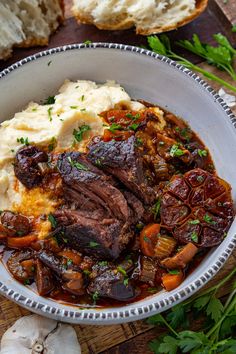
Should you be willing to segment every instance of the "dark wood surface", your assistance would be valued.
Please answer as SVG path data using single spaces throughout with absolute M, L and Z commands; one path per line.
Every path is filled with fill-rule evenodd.
M 129 353 L 136 354 L 149 354 L 148 342 L 161 334 L 161 330 L 149 325 L 144 321 L 137 321 L 128 324 L 108 326 L 88 326 L 82 325 L 74 326 L 79 338 L 82 348 L 82 354 L 125 354 Z M 134 30 L 109 32 L 98 30 L 95 26 L 77 24 L 70 11 L 71 0 L 65 0 L 66 8 L 66 17 L 64 25 L 52 36 L 48 47 L 34 48 L 24 49 L 16 48 L 12 57 L 6 61 L 0 61 L 0 70 L 2 70 L 16 61 L 41 50 L 67 44 L 80 43 L 89 40 L 96 42 L 112 42 L 128 44 L 140 46 L 146 44 L 146 38 L 135 34 Z M 197 19 L 191 23 L 175 31 L 168 33 L 171 39 L 172 46 L 176 40 L 191 38 L 194 33 L 197 33 L 204 42 L 213 43 L 212 34 L 220 32 L 229 38 L 232 44 L 236 47 L 236 35 L 231 32 L 232 25 L 236 23 L 236 0 L 228 0 L 227 4 L 224 4 L 224 0 L 210 0 L 207 10 Z M 14 323 L 16 319 L 30 313 L 15 304 L 0 296 L 0 337 L 10 325 Z M 234 268 L 236 263 L 236 253 L 235 251 L 224 267 L 208 285 L 213 285 L 226 276 L 230 270 Z M 210 67 L 205 63 L 201 63 L 201 59 L 175 48 L 186 57 L 203 67 L 221 76 L 232 84 L 234 83 L 229 79 L 227 74 L 219 72 L 216 68 Z M 231 285 L 228 283 L 222 290 L 222 296 L 228 293 Z M 220 87 L 217 84 L 210 82 L 216 90 Z M 194 329 L 198 324 L 198 320 L 194 324 Z

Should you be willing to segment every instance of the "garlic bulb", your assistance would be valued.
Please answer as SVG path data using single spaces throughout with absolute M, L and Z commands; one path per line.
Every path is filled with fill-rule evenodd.
M 72 326 L 64 324 L 36 315 L 31 315 L 23 317 L 16 321 L 14 325 L 7 330 L 4 334 L 1 341 L 1 349 L 0 354 L 74 354 L 81 354 L 81 349 L 75 332 Z

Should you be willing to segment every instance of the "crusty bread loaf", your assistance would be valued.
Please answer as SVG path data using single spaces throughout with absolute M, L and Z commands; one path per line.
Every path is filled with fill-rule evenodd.
M 198 16 L 207 6 L 208 0 L 105 0 L 101 1 L 91 0 L 73 0 L 73 6 L 72 10 L 77 20 L 83 23 L 94 24 L 100 29 L 113 30 L 127 29 L 135 26 L 137 34 L 147 35 L 172 30 L 189 22 Z
M 11 55 L 13 46 L 27 47 L 41 45 L 47 45 L 51 33 L 56 30 L 59 25 L 63 20 L 63 0 L 0 0 L 0 59 L 6 59 Z

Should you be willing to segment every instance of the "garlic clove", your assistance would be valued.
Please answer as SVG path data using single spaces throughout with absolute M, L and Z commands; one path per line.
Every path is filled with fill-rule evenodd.
M 80 346 L 75 332 L 72 326 L 59 323 L 56 321 L 36 315 L 32 315 L 23 317 L 16 321 L 14 325 L 5 332 L 1 341 L 1 349 L 0 354 L 64 354 L 65 352 L 68 354 L 80 354 L 81 352 Z
M 51 333 L 49 334 L 44 343 L 45 348 L 45 352 L 48 354 L 65 354 L 63 353 L 70 354 L 81 354 L 81 350 L 79 345 L 78 344 L 77 336 L 72 326 L 60 323 L 59 322 L 57 329 Z M 51 348 L 53 348 L 53 352 L 52 350 Z

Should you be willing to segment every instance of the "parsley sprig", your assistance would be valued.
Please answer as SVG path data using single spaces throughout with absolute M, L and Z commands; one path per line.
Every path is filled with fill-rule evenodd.
M 168 57 L 176 61 L 180 64 L 191 70 L 192 70 L 196 71 L 200 73 L 208 79 L 215 81 L 231 90 L 231 91 L 236 92 L 236 87 L 230 84 L 224 80 L 217 76 L 207 71 L 196 65 L 195 65 L 188 60 L 174 52 L 173 51 L 170 44 L 170 41 L 167 35 L 161 35 L 160 37 L 154 36 L 149 36 L 148 39 L 148 43 L 152 51 L 156 52 L 157 53 Z M 226 40 L 221 39 L 222 47 L 224 43 L 224 46 L 228 45 L 226 41 L 227 39 L 225 38 Z
M 213 35 L 213 37 L 219 46 L 210 46 L 212 45 L 202 43 L 199 38 L 197 34 L 193 35 L 192 41 L 186 40 L 181 40 L 177 42 L 177 44 L 191 52 L 203 58 L 211 65 L 213 65 L 220 69 L 226 71 L 236 81 L 236 73 L 233 67 L 233 61 L 235 54 L 236 56 L 236 51 L 231 45 L 227 38 L 220 33 Z
M 77 142 L 81 142 L 83 140 L 84 136 L 84 135 L 87 131 L 91 130 L 91 127 L 88 125 L 84 125 L 86 124 L 82 125 L 77 129 L 79 130 L 75 129 L 73 131 L 73 135 L 75 139 Z
M 236 283 L 233 284 L 232 291 L 224 304 L 216 297 L 218 290 L 236 274 L 236 269 L 234 269 L 216 285 L 206 290 L 202 293 L 197 295 L 181 304 L 175 306 L 165 315 L 158 314 L 148 319 L 148 324 L 164 326 L 168 329 L 168 334 L 161 337 L 150 342 L 150 349 L 156 354 L 162 353 L 171 354 L 181 353 L 200 354 L 214 354 L 223 353 L 231 354 L 235 353 L 236 347 L 236 339 L 232 339 L 236 325 Z M 199 331 L 186 330 L 189 328 L 189 318 L 193 312 L 195 319 L 198 314 L 204 314 L 206 318 L 204 322 L 205 328 Z

